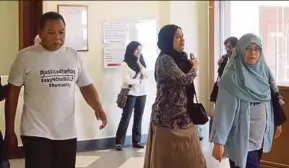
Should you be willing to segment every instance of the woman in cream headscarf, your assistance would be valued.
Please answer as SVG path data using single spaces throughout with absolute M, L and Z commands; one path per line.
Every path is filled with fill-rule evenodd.
M 214 143 L 213 155 L 217 160 L 221 161 L 222 157 L 225 156 L 229 157 L 231 168 L 259 168 L 259 166 L 262 154 L 270 151 L 272 145 L 274 130 L 274 116 L 272 108 L 270 87 L 273 79 L 269 69 L 265 62 L 262 49 L 261 39 L 253 34 L 245 34 L 239 41 L 234 54 L 225 70 L 224 74 L 219 82 L 219 89 L 218 98 L 216 104 L 216 112 L 213 124 L 211 139 Z M 275 136 L 279 136 L 281 126 L 278 126 Z
M 36 37 L 34 39 L 34 45 L 39 44 L 41 41 L 40 37 L 38 36 L 40 35 L 36 35 Z

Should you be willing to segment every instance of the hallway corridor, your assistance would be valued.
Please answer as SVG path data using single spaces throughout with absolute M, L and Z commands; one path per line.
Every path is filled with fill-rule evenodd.
M 142 168 L 143 166 L 143 158 L 145 150 L 146 149 L 135 150 L 137 149 L 128 148 L 124 148 L 123 152 L 119 152 L 112 150 L 103 150 L 91 152 L 79 153 L 77 157 L 77 159 L 76 168 L 131 168 Z M 211 153 L 205 152 L 208 166 L 208 168 L 229 168 L 227 161 L 228 160 L 224 160 L 221 164 L 211 157 Z M 11 163 L 11 168 L 24 168 L 24 162 L 23 158 L 18 160 L 12 160 Z
M 113 149 L 107 150 L 103 150 L 88 152 L 78 153 L 77 158 L 76 164 L 76 168 L 143 168 L 143 163 L 144 159 L 145 149 L 134 149 L 129 146 L 124 148 L 124 150 L 120 152 Z M 212 148 L 212 144 L 209 143 L 209 122 L 203 126 L 200 127 L 202 131 L 200 133 L 203 138 L 202 146 L 207 162 L 207 168 L 229 168 L 229 164 L 227 159 L 224 159 L 222 163 L 220 163 L 214 159 L 211 155 Z M 11 160 L 11 168 L 24 168 L 24 162 L 23 158 L 18 160 Z

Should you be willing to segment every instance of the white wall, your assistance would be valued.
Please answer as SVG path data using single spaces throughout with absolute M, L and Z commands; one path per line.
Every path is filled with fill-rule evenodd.
M 101 97 L 101 101 L 108 116 L 108 127 L 103 131 L 98 131 L 99 123 L 95 119 L 93 111 L 89 107 L 84 101 L 82 97 L 78 95 L 79 106 L 76 114 L 78 134 L 79 140 L 83 140 L 107 137 L 111 137 L 114 136 L 121 114 L 121 110 L 115 105 L 116 96 L 119 91 L 121 82 L 120 73 L 119 69 L 103 69 L 102 38 L 102 30 L 103 22 L 107 19 L 121 19 L 128 20 L 152 18 L 160 19 L 159 6 L 159 2 L 155 1 L 146 2 L 142 1 L 135 2 L 131 1 L 44 1 L 44 12 L 57 10 L 57 4 L 75 4 L 88 5 L 88 31 L 89 37 L 88 39 L 90 52 L 79 53 L 84 57 L 85 64 L 88 70 L 95 82 L 95 85 Z M 145 134 L 146 132 L 150 115 L 150 107 L 153 101 L 154 89 L 154 83 L 151 76 L 149 85 L 153 88 L 149 90 L 147 105 L 144 116 L 143 130 Z M 130 127 L 127 134 L 131 134 Z
M 208 34 L 209 30 L 209 1 L 171 1 L 170 6 L 170 22 L 181 26 L 184 33 L 185 41 L 186 39 L 185 50 L 189 53 L 194 53 L 198 60 L 200 65 L 197 79 L 195 82 L 198 94 L 199 100 L 202 103 L 208 108 L 208 101 L 210 90 L 208 85 L 209 83 L 209 67 L 208 69 L 209 61 L 209 38 Z M 203 138 L 204 143 L 204 147 L 209 147 L 208 141 L 209 133 L 209 122 L 203 126 L 199 126 L 200 134 Z M 211 149 L 207 148 L 204 150 L 207 151 Z
M 186 41 L 186 52 L 192 52 L 198 57 L 200 66 L 198 79 L 196 82 L 197 86 L 201 86 L 198 91 L 201 102 L 207 105 L 208 95 L 208 40 L 208 2 L 196 1 L 183 1 L 179 2 L 175 1 L 150 1 L 146 2 L 142 1 L 116 1 L 112 2 L 106 1 L 44 1 L 44 12 L 57 10 L 57 4 L 75 4 L 88 5 L 89 45 L 89 51 L 80 53 L 83 57 L 87 68 L 92 77 L 99 92 L 103 106 L 108 115 L 109 125 L 104 131 L 98 131 L 99 124 L 96 120 L 93 112 L 86 104 L 81 96 L 77 95 L 76 117 L 78 134 L 79 140 L 95 139 L 114 136 L 121 114 L 121 110 L 117 108 L 115 102 L 117 93 L 119 92 L 121 80 L 119 70 L 115 69 L 103 69 L 102 38 L 102 26 L 105 19 L 127 19 L 129 20 L 153 18 L 157 18 L 157 31 L 164 25 L 170 23 L 174 23 L 181 26 L 185 35 Z M 2 36 L 7 35 L 6 41 L 4 46 L 9 43 L 11 51 L 6 52 L 7 47 L 3 50 L 5 53 L 0 55 L 1 62 L 0 71 L 1 75 L 7 75 L 11 65 L 15 57 L 18 50 L 18 3 L 14 2 L 0 1 L 0 12 L 6 14 L 0 15 L 0 19 L 6 24 L 1 26 L 1 32 Z M 143 122 L 143 133 L 147 133 L 151 110 L 151 106 L 154 100 L 156 89 L 153 77 L 153 71 L 150 72 L 149 90 Z M 18 113 L 16 121 L 16 132 L 19 136 L 19 127 L 22 101 L 20 101 Z M 4 130 L 4 106 L 1 102 L 1 120 L 0 129 Z M 128 134 L 132 134 L 129 126 Z M 11 32 L 8 36 L 7 32 Z M 7 21 L 6 15 L 9 18 Z
M 102 131 L 98 130 L 99 124 L 95 119 L 93 112 L 79 95 L 77 110 L 76 114 L 78 135 L 79 140 L 84 140 L 108 137 L 113 137 L 115 133 L 121 114 L 121 110 L 116 107 L 115 100 L 120 88 L 120 73 L 118 69 L 103 69 L 102 38 L 102 27 L 104 19 L 136 19 L 157 18 L 158 30 L 163 25 L 170 23 L 176 23 L 183 27 L 186 40 L 186 48 L 188 52 L 194 52 L 199 59 L 200 65 L 200 72 L 199 79 L 200 85 L 205 87 L 199 89 L 201 101 L 206 104 L 208 96 L 208 86 L 207 88 L 208 75 L 208 13 L 207 2 L 196 1 L 188 2 L 184 1 L 180 2 L 172 1 L 123 1 L 44 1 L 44 12 L 57 10 L 57 4 L 75 4 L 88 5 L 88 21 L 89 47 L 90 51 L 80 53 L 83 57 L 87 68 L 93 79 L 101 97 L 101 101 L 108 116 L 109 123 L 107 128 Z M 155 95 L 155 83 L 153 77 L 153 71 L 150 72 L 149 90 L 145 112 L 143 120 L 143 133 L 147 133 L 148 126 L 150 118 L 151 106 L 154 101 Z M 131 125 L 128 131 L 129 136 L 131 133 Z
M 208 65 L 209 63 L 209 50 L 208 52 L 209 44 L 208 34 L 209 28 L 208 7 L 209 3 L 206 1 L 171 1 L 170 6 L 170 22 L 179 25 L 183 30 L 186 43 L 185 46 L 185 50 L 189 53 L 194 53 L 198 60 L 200 65 L 199 69 L 198 78 L 195 83 L 199 93 L 200 100 L 205 106 L 209 105 L 207 103 L 209 91 L 208 90 L 208 85 L 209 77 L 208 79 L 209 71 Z

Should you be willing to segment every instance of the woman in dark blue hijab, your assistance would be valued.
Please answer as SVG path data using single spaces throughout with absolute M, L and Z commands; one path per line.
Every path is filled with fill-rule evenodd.
M 141 132 L 142 118 L 144 111 L 146 100 L 147 89 L 146 88 L 147 79 L 146 66 L 142 53 L 141 54 L 142 47 L 140 43 L 136 41 L 132 41 L 127 45 L 124 60 L 121 67 L 122 71 L 123 82 L 122 87 L 124 89 L 129 89 L 128 97 L 126 101 L 125 108 L 124 106 L 121 119 L 117 130 L 115 143 L 117 151 L 121 151 L 124 143 L 127 130 L 130 120 L 133 111 L 134 111 L 134 115 L 132 135 L 132 142 L 134 148 L 142 148 L 144 147 L 140 144 L 141 140 Z

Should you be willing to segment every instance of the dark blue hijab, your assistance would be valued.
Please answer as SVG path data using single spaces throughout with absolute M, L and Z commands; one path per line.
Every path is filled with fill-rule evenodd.
M 188 73 L 191 69 L 192 67 L 189 61 L 188 60 L 188 56 L 186 52 L 180 52 L 176 51 L 173 47 L 174 36 L 177 30 L 178 29 L 182 29 L 178 26 L 173 24 L 169 24 L 169 25 L 164 26 L 160 31 L 158 35 L 158 42 L 157 44 L 159 49 L 161 50 L 160 55 L 165 54 L 167 54 L 173 57 L 174 60 L 178 66 L 184 73 Z
M 124 58 L 124 62 L 126 62 L 129 67 L 137 73 L 140 72 L 140 69 L 138 65 L 137 64 L 137 58 L 134 54 L 135 50 L 140 46 L 142 45 L 140 43 L 136 41 L 133 41 L 131 42 L 127 45 L 125 54 Z M 142 65 L 142 66 L 146 67 L 146 64 L 144 60 L 143 55 L 141 55 L 140 58 L 140 62 Z
M 158 35 L 158 43 L 157 43 L 160 50 L 161 50 L 160 55 L 165 54 L 167 54 L 172 57 L 179 68 L 186 74 L 192 69 L 192 66 L 188 59 L 188 56 L 186 52 L 179 52 L 174 49 L 173 44 L 175 34 L 177 30 L 178 29 L 182 29 L 178 26 L 173 24 L 169 24 L 169 25 L 164 26 L 160 31 Z M 188 101 L 188 110 L 190 110 L 191 109 L 195 93 L 194 83 L 193 85 L 193 83 L 187 86 L 186 87 L 186 94 Z

